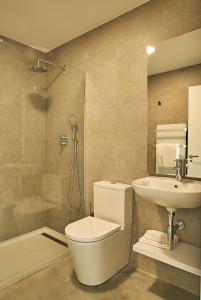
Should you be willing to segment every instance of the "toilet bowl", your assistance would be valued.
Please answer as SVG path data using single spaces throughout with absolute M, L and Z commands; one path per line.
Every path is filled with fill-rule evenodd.
M 125 266 L 128 264 L 129 260 L 131 238 L 132 218 L 132 207 L 133 191 L 131 186 L 122 184 L 113 184 L 109 182 L 102 181 L 94 184 L 94 217 L 89 216 L 66 226 L 65 231 L 67 242 L 72 259 L 78 281 L 83 284 L 91 286 L 96 286 L 106 281 Z

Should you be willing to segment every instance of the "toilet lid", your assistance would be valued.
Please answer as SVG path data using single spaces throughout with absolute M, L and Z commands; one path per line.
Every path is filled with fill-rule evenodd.
M 101 240 L 109 236 L 113 233 L 120 230 L 121 226 L 117 224 L 107 221 L 93 217 L 89 216 L 90 217 L 87 217 L 72 223 L 66 226 L 65 233 L 67 237 L 68 238 L 74 241 L 85 242 L 92 242 Z

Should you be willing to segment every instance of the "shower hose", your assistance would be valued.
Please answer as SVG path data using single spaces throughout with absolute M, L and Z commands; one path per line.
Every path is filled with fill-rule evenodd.
M 79 174 L 78 155 L 78 138 L 76 133 L 77 129 L 77 127 L 78 126 L 74 125 L 72 127 L 72 136 L 73 134 L 72 141 L 72 149 L 71 168 L 69 180 L 67 196 L 67 206 L 69 210 L 73 211 L 77 210 L 81 208 L 81 197 L 82 199 L 81 191 L 81 187 Z M 77 196 L 78 198 L 78 206 L 74 206 L 72 205 L 73 201 L 73 199 Z

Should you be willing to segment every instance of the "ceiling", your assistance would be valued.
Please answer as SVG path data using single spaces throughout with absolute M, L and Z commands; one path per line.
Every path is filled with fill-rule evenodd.
M 155 52 L 149 56 L 148 63 L 148 75 L 152 75 L 169 71 L 186 67 L 198 64 L 201 64 L 201 29 L 198 29 L 189 33 L 167 40 L 155 46 Z
M 0 0 L 0 34 L 7 37 L 44 52 L 47 52 L 93 29 L 135 8 L 140 5 L 141 5 L 151 0 L 56 0 Z

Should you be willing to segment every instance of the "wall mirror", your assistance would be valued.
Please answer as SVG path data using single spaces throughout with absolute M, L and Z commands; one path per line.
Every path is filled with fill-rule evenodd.
M 174 167 L 176 158 L 182 158 L 187 159 L 186 177 L 192 177 L 201 178 L 201 29 L 167 40 L 157 45 L 147 47 L 148 63 L 148 173 L 151 175 L 156 174 L 171 175 L 175 175 L 175 171 Z

